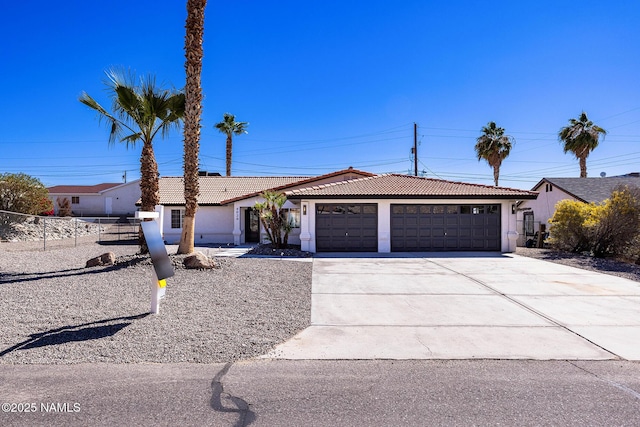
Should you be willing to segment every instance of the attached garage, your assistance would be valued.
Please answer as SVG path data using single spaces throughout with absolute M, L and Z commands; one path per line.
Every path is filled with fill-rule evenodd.
M 464 251 L 495 251 L 514 252 L 517 237 L 516 208 L 518 201 L 537 198 L 537 193 L 525 190 L 394 174 L 385 174 L 291 190 L 286 193 L 288 199 L 301 207 L 301 228 L 300 232 L 301 248 L 313 252 L 359 252 Z
M 415 251 L 499 251 L 501 247 L 501 236 L 500 205 L 496 204 L 479 205 L 437 204 L 391 204 L 391 250 L 396 252 Z
M 320 252 L 334 251 L 355 252 L 378 252 L 378 240 L 377 233 L 378 223 L 377 204 L 352 203 L 348 204 L 336 203 L 327 204 L 319 203 L 316 207 L 316 250 Z

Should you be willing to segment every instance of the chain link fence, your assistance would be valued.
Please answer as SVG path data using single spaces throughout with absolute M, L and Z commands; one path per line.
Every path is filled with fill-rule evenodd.
M 84 243 L 119 244 L 138 244 L 139 219 L 124 216 L 116 217 L 61 217 L 28 215 L 0 210 L 0 248 L 8 249 L 27 250 L 40 249 L 44 250 L 63 247 L 72 247 Z

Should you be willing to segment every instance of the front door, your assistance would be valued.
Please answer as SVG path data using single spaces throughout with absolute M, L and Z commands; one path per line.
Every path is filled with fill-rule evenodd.
M 247 208 L 245 215 L 245 243 L 258 243 L 260 236 L 260 225 L 259 212 L 251 208 Z

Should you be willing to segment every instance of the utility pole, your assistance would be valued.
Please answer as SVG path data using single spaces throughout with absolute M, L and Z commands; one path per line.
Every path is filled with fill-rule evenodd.
M 413 150 L 414 158 L 414 176 L 418 176 L 418 161 L 417 140 L 417 125 L 414 121 L 414 146 L 412 152 Z

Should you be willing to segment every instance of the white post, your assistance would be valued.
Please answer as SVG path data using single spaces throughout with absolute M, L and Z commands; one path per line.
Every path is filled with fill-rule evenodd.
M 151 281 L 150 285 L 151 299 L 150 313 L 157 314 L 159 311 L 160 300 L 164 298 L 166 291 L 166 282 L 164 278 L 173 275 L 173 269 L 170 265 L 170 262 L 165 249 L 156 220 L 160 216 L 158 212 L 143 212 L 137 211 L 135 217 L 141 220 L 148 219 L 154 219 L 153 224 L 149 222 L 142 224 L 143 229 L 153 264 Z M 166 267 L 160 273 L 164 280 L 159 281 L 156 269 L 160 267 L 165 261 L 169 265 L 170 270 L 167 274 Z M 151 228 L 145 226 L 144 224 L 149 224 Z
M 160 301 L 164 298 L 166 290 L 166 286 L 160 286 L 155 270 L 156 269 L 152 269 L 152 279 L 150 284 L 151 296 L 151 305 L 150 312 L 153 314 L 157 314 L 159 311 Z

